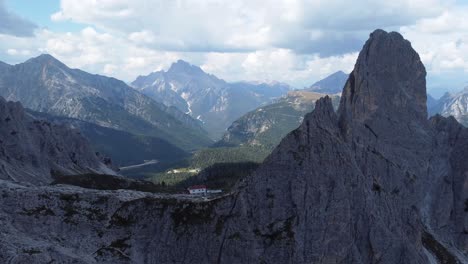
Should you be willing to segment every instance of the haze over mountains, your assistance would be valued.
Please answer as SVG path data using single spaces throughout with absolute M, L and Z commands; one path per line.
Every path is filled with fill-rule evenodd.
M 411 44 L 398 33 L 376 30 L 370 36 L 359 55 L 355 66 L 345 84 L 337 112 L 328 96 L 316 101 L 314 110 L 305 116 L 300 126 L 285 137 L 257 170 L 237 184 L 232 191 L 214 199 L 200 199 L 177 195 L 152 194 L 125 190 L 111 191 L 92 190 L 70 186 L 25 186 L 10 180 L 0 180 L 0 220 L 0 260 L 21 263 L 35 262 L 118 263 L 372 263 L 390 264 L 397 263 L 468 263 L 467 211 L 468 191 L 468 130 L 451 117 L 434 116 L 428 120 L 425 67 Z M 25 134 L 19 132 L 18 137 L 24 139 Z M 0 156 L 6 164 L 10 161 Z
M 273 84 L 243 82 L 229 83 L 222 80 L 213 75 L 205 73 L 202 69 L 198 67 L 181 60 L 172 64 L 168 71 L 162 71 L 154 72 L 146 76 L 140 76 L 130 84 L 144 94 L 167 106 L 173 106 L 195 118 L 203 122 L 205 128 L 209 133 L 213 139 L 218 139 L 232 122 L 247 112 L 253 110 L 259 106 L 270 102 L 274 99 L 287 93 L 290 88 L 288 85 L 280 83 L 271 83 Z

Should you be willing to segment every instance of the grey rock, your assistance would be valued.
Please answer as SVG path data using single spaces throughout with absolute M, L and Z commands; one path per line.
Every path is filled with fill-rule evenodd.
M 20 103 L 8 102 L 0 96 L 0 179 L 9 180 L 20 183 L 47 184 L 51 182 L 54 174 L 64 174 L 99 173 L 116 174 L 101 162 L 89 145 L 87 140 L 84 139 L 77 130 L 72 130 L 65 126 L 51 123 L 33 118 L 26 113 Z
M 345 86 L 337 114 L 329 97 L 318 100 L 314 111 L 306 115 L 300 127 L 288 134 L 258 170 L 238 184 L 233 192 L 212 200 L 190 199 L 182 195 L 166 196 L 127 191 L 95 191 L 63 186 L 55 187 L 25 187 L 0 181 L 2 196 L 0 203 L 1 235 L 0 258 L 6 262 L 19 263 L 31 260 L 84 263 L 382 263 L 429 263 L 434 260 L 440 263 L 468 263 L 467 219 L 468 131 L 453 119 L 439 116 L 427 120 L 425 81 L 425 70 L 418 55 L 398 33 L 376 30 L 366 43 Z

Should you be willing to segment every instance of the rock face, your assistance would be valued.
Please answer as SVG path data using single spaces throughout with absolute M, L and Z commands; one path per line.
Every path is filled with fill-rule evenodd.
M 75 130 L 71 130 L 66 127 L 35 119 L 27 115 L 20 103 L 7 102 L 0 96 L 0 179 L 22 183 L 45 184 L 52 182 L 52 174 L 79 174 L 92 172 L 97 173 L 101 173 L 114 174 L 114 172 L 101 163 L 85 139 Z
M 305 90 L 319 93 L 332 94 L 341 93 L 342 90 L 347 80 L 349 75 L 347 74 L 342 71 L 338 71 L 317 82 L 313 84 L 308 88 Z
M 162 71 L 154 72 L 146 76 L 139 76 L 132 84 L 137 90 L 166 105 L 175 107 L 197 119 L 203 121 L 204 126 L 214 139 L 218 139 L 229 125 L 235 120 L 250 111 L 265 103 L 271 102 L 272 99 L 282 96 L 289 90 L 289 86 L 281 83 L 271 83 L 273 84 L 240 82 L 236 83 L 229 83 L 222 80 L 213 75 L 205 73 L 202 69 L 198 67 L 181 60 L 179 60 L 171 66 L 167 72 Z
M 0 95 L 11 101 L 20 101 L 24 107 L 37 111 L 60 116 L 64 116 L 78 119 L 99 125 L 129 132 L 133 134 L 151 136 L 164 139 L 180 147 L 191 150 L 198 147 L 208 145 L 212 143 L 203 129 L 200 122 L 174 108 L 169 108 L 136 91 L 120 80 L 103 76 L 90 74 L 77 69 L 71 69 L 50 55 L 45 54 L 13 66 L 0 67 Z
M 427 120 L 425 84 L 425 71 L 418 55 L 399 34 L 376 30 L 366 43 L 345 86 L 338 113 L 334 111 L 331 99 L 327 97 L 318 100 L 314 111 L 307 115 L 299 128 L 288 134 L 257 171 L 241 182 L 233 192 L 209 201 L 189 200 L 172 196 L 166 197 L 127 191 L 101 192 L 65 187 L 24 187 L 1 182 L 2 198 L 0 202 L 1 229 L 0 259 L 14 264 L 33 260 L 87 263 L 363 263 L 468 263 L 467 217 L 468 191 L 468 131 L 453 119 L 439 116 Z

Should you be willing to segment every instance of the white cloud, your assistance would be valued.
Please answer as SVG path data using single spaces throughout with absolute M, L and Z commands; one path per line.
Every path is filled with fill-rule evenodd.
M 413 25 L 403 27 L 399 30 L 412 41 L 413 45 L 419 53 L 429 72 L 435 74 L 442 74 L 447 71 L 455 69 L 463 70 L 468 73 L 468 18 L 466 15 L 468 12 L 468 7 L 459 7 L 444 11 L 441 15 L 431 19 L 422 19 Z
M 9 49 L 5 52 L 7 52 L 7 54 L 12 55 L 13 55 L 13 56 L 18 54 L 18 51 L 15 49 Z
M 308 86 L 315 81 L 325 77 L 330 74 L 339 70 L 350 72 L 353 67 L 358 54 L 357 52 L 341 55 L 323 58 L 316 55 L 301 55 L 287 49 L 271 49 L 246 53 L 207 53 L 203 61 L 202 69 L 215 75 L 228 80 L 241 80 L 280 81 L 294 84 L 298 88 Z
M 326 55 L 341 54 L 356 50 L 358 44 L 367 37 L 368 32 L 376 28 L 393 28 L 414 23 L 420 19 L 433 17 L 441 14 L 453 1 L 432 0 L 356 1 L 350 4 L 337 0 L 322 1 L 318 0 L 275 0 L 268 3 L 262 0 L 243 0 L 233 1 L 211 0 L 158 0 L 154 1 L 140 0 L 97 1 L 93 0 L 61 0 L 61 11 L 51 16 L 55 20 L 69 20 L 93 25 L 101 30 L 128 35 L 131 40 L 145 44 L 152 43 L 154 48 L 176 51 L 223 51 L 227 52 L 250 51 L 269 48 L 284 48 L 306 53 L 322 53 Z

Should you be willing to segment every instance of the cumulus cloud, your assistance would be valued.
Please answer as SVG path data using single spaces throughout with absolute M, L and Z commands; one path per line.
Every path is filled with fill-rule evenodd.
M 23 37 L 32 36 L 34 35 L 34 31 L 37 27 L 35 24 L 7 10 L 5 4 L 5 0 L 0 0 L 0 34 L 3 34 Z
M 130 39 L 139 40 L 144 44 L 152 43 L 154 48 L 176 51 L 217 51 L 228 52 L 251 51 L 268 48 L 277 48 L 290 49 L 300 53 L 318 53 L 323 56 L 342 54 L 354 51 L 359 48 L 361 43 L 367 36 L 368 32 L 376 28 L 384 28 L 389 29 L 413 23 L 420 19 L 438 16 L 450 2 L 438 0 L 411 0 L 377 1 L 365 0 L 347 4 L 337 0 L 322 1 L 318 0 L 277 0 L 267 4 L 262 0 L 246 0 L 232 1 L 210 0 L 203 1 L 189 0 L 159 0 L 155 1 L 143 0 L 96 1 L 92 0 L 61 0 L 61 10 L 51 17 L 56 20 L 68 20 L 95 25 L 102 30 L 118 32 L 130 35 Z

